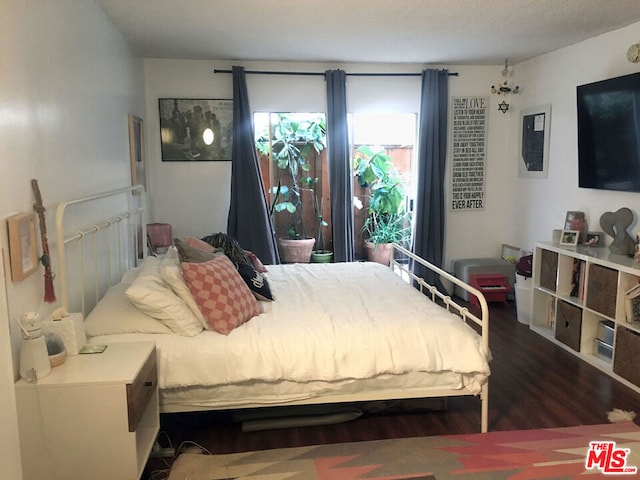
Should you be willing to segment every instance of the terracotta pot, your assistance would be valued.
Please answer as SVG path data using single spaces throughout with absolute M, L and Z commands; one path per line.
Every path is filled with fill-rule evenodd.
M 388 266 L 390 263 L 392 244 L 388 243 L 384 244 L 375 244 L 371 242 L 365 241 L 364 243 L 367 254 L 368 261 L 376 262 Z
M 315 238 L 299 239 L 291 239 L 284 237 L 278 238 L 278 245 L 281 259 L 283 263 L 310 263 L 311 254 L 315 243 Z

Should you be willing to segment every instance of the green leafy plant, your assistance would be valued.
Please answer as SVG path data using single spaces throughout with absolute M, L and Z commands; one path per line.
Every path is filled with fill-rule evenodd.
M 411 227 L 408 215 L 388 215 L 376 213 L 371 213 L 365 221 L 361 231 L 365 236 L 366 240 L 377 245 L 389 243 L 407 244 L 411 235 Z
M 363 145 L 356 150 L 354 165 L 354 172 L 360 185 L 369 190 L 369 198 L 368 217 L 366 218 L 360 233 L 365 236 L 365 240 L 375 244 L 392 243 L 406 244 L 409 240 L 411 235 L 411 227 L 410 216 L 405 207 L 406 197 L 406 183 L 402 176 L 394 165 L 390 156 L 385 153 L 384 149 L 374 150 L 371 146 Z
M 287 235 L 292 239 L 308 238 L 303 220 L 304 216 L 302 197 L 302 191 L 310 191 L 315 202 L 315 189 L 318 179 L 309 175 L 311 167 L 309 157 L 313 152 L 318 153 L 325 149 L 326 137 L 326 125 L 323 117 L 298 120 L 293 116 L 278 113 L 276 121 L 271 124 L 271 132 L 265 132 L 256 139 L 256 147 L 259 153 L 265 155 L 271 154 L 279 169 L 287 171 L 290 175 L 291 185 L 284 185 L 279 179 L 277 187 L 273 187 L 271 191 L 275 196 L 271 209 L 272 214 L 283 212 L 291 214 Z M 317 217 L 316 205 L 313 206 Z

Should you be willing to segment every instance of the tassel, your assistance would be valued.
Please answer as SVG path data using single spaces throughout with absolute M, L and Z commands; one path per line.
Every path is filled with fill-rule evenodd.
M 56 301 L 56 298 L 54 289 L 53 278 L 54 276 L 52 272 L 44 274 L 45 280 L 45 286 L 44 301 L 48 303 L 52 303 Z

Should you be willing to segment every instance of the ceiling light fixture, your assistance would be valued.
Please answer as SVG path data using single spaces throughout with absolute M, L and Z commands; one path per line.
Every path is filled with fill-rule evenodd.
M 516 94 L 520 93 L 520 87 L 517 85 L 512 85 L 509 80 L 509 77 L 513 77 L 513 65 L 509 65 L 508 57 L 506 58 L 504 67 L 501 73 L 503 78 L 502 82 L 497 84 L 491 85 L 491 93 L 494 94 L 501 95 Z M 509 105 L 506 101 L 502 101 L 497 108 L 505 114 L 509 109 Z

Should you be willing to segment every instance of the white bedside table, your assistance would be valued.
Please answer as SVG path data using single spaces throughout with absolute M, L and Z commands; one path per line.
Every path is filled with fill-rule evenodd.
M 109 344 L 104 353 L 69 356 L 64 364 L 52 369 L 51 374 L 34 384 L 20 380 L 15 384 L 24 479 L 94 480 L 103 479 L 134 480 L 140 478 L 159 430 L 159 416 L 155 343 L 150 342 Z

